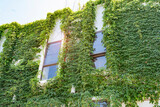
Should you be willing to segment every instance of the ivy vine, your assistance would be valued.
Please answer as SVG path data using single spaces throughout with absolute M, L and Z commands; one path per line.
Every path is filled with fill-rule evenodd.
M 143 101 L 150 98 L 150 102 L 157 106 L 160 96 L 160 39 L 160 31 L 159 33 L 160 25 L 160 2 L 157 0 L 113 0 L 98 0 L 87 2 L 83 9 L 73 13 L 68 7 L 62 10 L 58 10 L 53 13 L 48 13 L 46 19 L 33 22 L 25 25 L 21 25 L 15 22 L 8 24 L 0 25 L 0 37 L 5 36 L 6 40 L 3 46 L 3 51 L 0 55 L 0 106 L 18 106 L 35 107 L 56 106 L 58 107 L 63 105 L 67 106 L 80 107 L 96 106 L 92 100 L 92 97 L 97 96 L 103 101 L 107 101 L 109 105 L 107 106 L 117 107 L 122 106 L 122 103 L 129 107 L 133 107 L 138 106 L 136 101 Z M 40 57 L 36 54 L 41 51 L 40 45 L 41 46 L 46 44 L 46 39 L 48 39 L 50 34 L 56 23 L 56 19 L 61 19 L 61 28 L 65 35 L 63 48 L 60 52 L 59 59 L 60 68 L 57 72 L 61 75 L 49 80 L 45 86 L 41 86 L 37 78 L 39 62 L 39 60 L 34 60 Z M 96 29 L 94 23 L 96 15 L 95 11 L 97 6 L 102 4 L 104 5 L 103 20 L 104 23 L 103 28 L 103 43 L 106 48 L 107 52 L 106 51 L 107 68 L 103 69 L 95 69 L 94 66 L 93 59 L 90 55 L 94 52 L 93 43 L 95 39 L 95 33 Z M 76 93 L 71 93 L 71 88 L 73 84 L 76 88 Z M 15 100 L 13 100 L 13 95 L 17 96 Z

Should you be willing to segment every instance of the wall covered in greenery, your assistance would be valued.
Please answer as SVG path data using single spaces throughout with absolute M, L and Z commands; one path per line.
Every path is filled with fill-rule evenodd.
M 94 106 L 92 99 L 93 96 L 98 96 L 102 99 L 110 103 L 110 106 L 115 107 L 119 107 L 123 103 L 130 107 L 137 106 L 137 101 L 143 101 L 150 98 L 150 102 L 158 106 L 158 101 L 160 97 L 160 21 L 160 2 L 156 0 L 149 1 L 145 0 L 98 0 L 96 1 L 90 1 L 85 5 L 83 9 L 73 13 L 68 7 L 62 10 L 58 10 L 53 13 L 48 13 L 47 18 L 43 20 L 36 21 L 25 25 L 21 25 L 15 22 L 0 26 L 0 37 L 5 36 L 6 40 L 3 46 L 3 51 L 0 55 L 0 105 L 3 106 L 49 106 L 58 106 L 62 105 L 80 107 Z M 61 19 L 61 28 L 65 35 L 65 40 L 63 48 L 60 52 L 59 58 L 60 68 L 58 71 L 60 75 L 48 81 L 46 85 L 44 86 L 39 85 L 39 81 L 37 78 L 39 62 L 40 61 L 34 60 L 38 58 L 37 54 L 41 51 L 40 46 L 45 45 L 50 34 L 55 25 L 57 19 Z M 107 68 L 103 69 L 95 69 L 93 66 L 93 58 L 89 55 L 94 52 L 93 43 L 95 39 L 95 29 L 94 25 L 96 14 L 95 15 L 96 6 L 102 4 L 104 7 L 103 23 L 104 21 L 103 34 L 103 43 L 106 48 L 107 52 L 106 51 Z M 70 93 L 72 85 L 74 85 L 76 89 L 76 93 Z M 13 100 L 13 95 L 17 96 L 15 100 Z

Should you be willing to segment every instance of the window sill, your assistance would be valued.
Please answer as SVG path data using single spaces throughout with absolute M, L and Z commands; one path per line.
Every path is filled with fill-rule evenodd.
M 52 77 L 52 78 L 44 80 L 39 80 L 39 83 L 41 86 L 45 86 L 49 81 L 54 81 L 55 79 L 55 77 Z M 56 77 L 57 77 L 57 76 L 56 75 Z
M 39 82 L 40 86 L 45 86 L 43 85 L 47 84 L 47 80 L 40 80 Z

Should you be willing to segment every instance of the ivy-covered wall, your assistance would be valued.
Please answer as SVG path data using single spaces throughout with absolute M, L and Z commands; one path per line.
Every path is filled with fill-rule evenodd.
M 148 98 L 156 106 L 158 106 L 158 101 L 160 97 L 160 32 L 160 2 L 156 0 L 149 1 L 145 0 L 99 0 L 95 1 L 90 1 L 85 5 L 83 9 L 73 13 L 68 7 L 62 10 L 58 10 L 53 13 L 48 13 L 47 18 L 43 20 L 36 21 L 25 25 L 21 25 L 15 22 L 0 26 L 0 37 L 5 36 L 6 40 L 3 46 L 3 51 L 0 55 L 0 106 L 41 106 L 43 107 L 48 106 L 59 106 L 63 105 L 67 106 L 82 107 L 94 106 L 92 99 L 93 96 L 98 96 L 109 103 L 113 107 L 118 107 L 125 103 L 127 107 L 137 106 L 137 101 L 143 101 Z M 35 60 L 38 56 L 36 55 L 41 51 L 40 46 L 44 45 L 56 23 L 56 19 L 61 19 L 61 28 L 65 35 L 63 48 L 60 52 L 59 59 L 60 67 L 59 71 L 60 75 L 48 81 L 46 85 L 44 86 L 39 85 L 39 79 L 37 79 L 39 61 Z M 93 59 L 90 55 L 93 51 L 93 43 L 95 39 L 95 33 L 96 29 L 94 25 L 96 15 L 95 13 L 96 7 L 102 3 L 104 7 L 103 23 L 104 21 L 103 32 L 103 43 L 106 48 L 106 52 L 107 68 L 103 69 L 95 69 L 93 66 Z M 74 85 L 76 89 L 76 93 L 70 93 L 72 85 Z M 16 95 L 16 99 L 12 100 L 14 95 Z

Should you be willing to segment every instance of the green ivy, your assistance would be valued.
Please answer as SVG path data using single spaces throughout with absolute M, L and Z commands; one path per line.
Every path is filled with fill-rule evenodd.
M 0 25 L 0 37 L 5 36 L 6 40 L 3 46 L 3 51 L 0 55 L 0 106 L 14 106 L 39 107 L 54 106 L 58 107 L 63 105 L 67 106 L 80 107 L 96 106 L 92 99 L 93 96 L 98 96 L 102 99 L 110 104 L 109 106 L 116 107 L 122 106 L 122 102 L 126 104 L 126 106 L 133 107 L 137 106 L 137 101 L 143 101 L 147 99 L 156 106 L 158 106 L 158 101 L 160 97 L 160 83 L 159 79 L 160 75 L 160 31 L 159 33 L 160 25 L 160 3 L 156 0 L 114 0 L 96 0 L 87 2 L 83 9 L 73 13 L 68 7 L 62 10 L 58 10 L 53 13 L 48 13 L 46 19 L 33 22 L 25 25 L 21 25 L 15 22 L 8 24 Z M 45 45 L 48 38 L 56 23 L 57 19 L 61 19 L 61 28 L 65 35 L 63 47 L 60 52 L 59 59 L 60 68 L 57 72 L 59 75 L 49 80 L 45 86 L 41 86 L 37 78 L 38 70 L 40 60 L 34 60 L 39 58 L 38 54 L 41 50 L 40 46 Z M 95 69 L 94 66 L 93 59 L 90 55 L 94 52 L 93 43 L 95 39 L 95 33 L 96 29 L 94 25 L 96 15 L 95 12 L 97 5 L 103 4 L 105 9 L 103 17 L 103 42 L 107 52 L 106 51 L 107 68 L 103 69 Z M 71 93 L 71 88 L 73 84 L 76 89 L 76 93 Z M 16 100 L 11 100 L 15 94 L 16 96 Z
M 146 1 L 123 1 L 115 2 L 113 1 L 109 3 L 105 3 L 104 21 L 104 39 L 103 37 L 104 44 L 107 48 L 106 58 L 107 60 L 107 65 L 109 69 L 109 75 L 107 81 L 108 84 L 106 88 L 102 93 L 108 97 L 112 95 L 111 100 L 115 105 L 120 106 L 123 101 L 127 106 L 137 106 L 136 103 L 138 101 L 143 101 L 146 99 L 150 99 L 150 102 L 158 106 L 159 97 L 160 91 L 159 79 L 160 73 L 159 74 L 160 68 L 160 38 L 159 40 L 160 34 L 159 30 L 160 28 L 160 19 L 159 21 L 160 13 L 160 6 L 154 2 L 150 1 L 151 2 L 146 2 L 146 5 L 142 5 Z M 105 27 L 105 26 L 109 25 L 109 27 Z M 108 96 L 108 92 L 110 92 L 109 96 Z M 119 99 L 119 102 L 116 100 Z
M 24 105 L 28 98 L 30 98 L 35 95 L 33 94 L 39 94 L 33 91 L 34 88 L 33 85 L 36 81 L 37 82 L 36 75 L 38 72 L 39 61 L 34 60 L 38 58 L 37 53 L 41 52 L 40 46 L 44 45 L 56 23 L 56 19 L 60 18 L 60 19 L 68 16 L 71 12 L 72 11 L 68 8 L 64 8 L 66 9 L 56 11 L 53 13 L 48 13 L 46 20 L 42 20 L 36 21 L 35 22 L 24 25 L 20 25 L 16 23 L 7 24 L 0 26 L 1 36 L 5 36 L 6 40 L 3 46 L 3 51 L 0 55 L 0 71 L 1 91 L 1 95 L 0 100 L 1 100 L 0 104 L 3 106 L 6 106 L 14 104 L 15 105 Z M 16 100 L 18 101 L 13 102 L 12 99 L 14 95 L 16 95 Z M 34 86 L 37 86 L 36 83 Z M 36 89 L 38 89 L 39 85 Z M 15 63 L 20 62 L 17 64 Z

